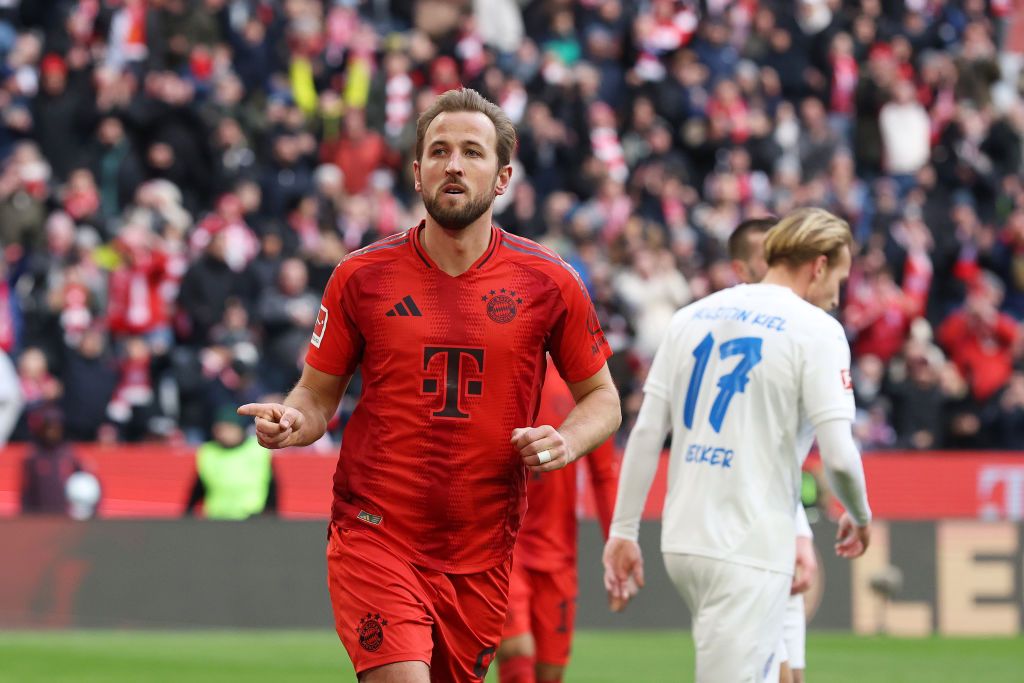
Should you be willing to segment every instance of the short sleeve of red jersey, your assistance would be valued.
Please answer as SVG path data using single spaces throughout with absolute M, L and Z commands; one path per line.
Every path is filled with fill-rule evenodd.
M 577 275 L 573 271 L 571 276 L 565 278 L 560 284 L 561 297 L 566 307 L 566 312 L 557 323 L 553 332 L 549 349 L 560 375 L 569 383 L 579 382 L 591 377 L 603 366 L 611 351 L 597 317 L 593 304 Z
M 353 319 L 354 307 L 347 287 L 353 271 L 343 265 L 335 269 L 326 287 L 314 327 L 305 362 L 316 369 L 332 375 L 340 376 L 349 375 L 353 373 L 362 355 L 364 340 Z

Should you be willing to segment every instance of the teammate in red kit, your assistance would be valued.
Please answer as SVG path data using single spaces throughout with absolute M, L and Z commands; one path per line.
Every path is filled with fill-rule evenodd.
M 338 265 L 326 288 L 301 379 L 282 404 L 246 404 L 238 412 L 255 417 L 259 441 L 270 448 L 308 445 L 322 436 L 357 365 L 364 381 L 359 403 L 345 430 L 333 487 L 332 519 L 328 532 L 328 581 L 337 630 L 362 682 L 482 681 L 499 643 L 507 605 L 511 554 L 524 512 L 527 473 L 561 469 L 607 439 L 620 423 L 619 400 L 605 361 L 610 352 L 587 293 L 576 273 L 552 251 L 491 226 L 492 201 L 508 189 L 516 131 L 503 111 L 470 89 L 443 93 L 418 119 L 414 178 L 428 214 L 422 224 L 351 254 Z M 533 427 L 548 351 L 578 403 L 562 424 Z
M 510 587 L 509 606 L 502 643 L 498 650 L 500 683 L 560 682 L 569 659 L 574 625 L 577 592 L 577 512 L 578 468 L 570 467 L 553 472 L 531 475 L 528 487 L 529 507 L 516 544 Z M 606 539 L 614 507 L 616 478 L 613 439 L 608 439 L 585 459 L 590 477 L 599 519 Z M 536 424 L 559 424 L 573 408 L 573 396 L 553 366 L 549 364 Z

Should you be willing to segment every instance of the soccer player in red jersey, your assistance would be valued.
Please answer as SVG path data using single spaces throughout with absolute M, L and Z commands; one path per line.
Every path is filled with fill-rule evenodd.
M 570 467 L 544 474 L 536 473 L 530 477 L 528 488 L 529 507 L 516 544 L 510 587 L 509 609 L 506 619 L 503 639 L 498 651 L 500 683 L 560 682 L 569 659 L 574 625 L 577 592 L 577 510 L 578 468 Z M 598 515 L 606 538 L 614 507 L 616 478 L 613 439 L 608 439 L 585 459 L 592 484 Z M 553 366 L 549 363 L 536 424 L 559 424 L 574 406 L 572 394 Z
M 620 422 L 619 400 L 605 361 L 610 351 L 579 276 L 552 251 L 491 226 L 492 201 L 508 189 L 516 131 L 503 111 L 470 89 L 445 92 L 418 118 L 414 178 L 428 214 L 421 224 L 349 255 L 336 268 L 326 288 L 301 379 L 282 404 L 246 404 L 238 412 L 254 417 L 259 441 L 271 449 L 307 445 L 321 438 L 357 365 L 364 382 L 359 403 L 345 429 L 333 489 L 334 497 L 327 549 L 328 581 L 338 634 L 363 683 L 483 680 L 499 643 L 507 605 L 512 550 L 524 514 L 527 473 L 559 470 L 605 441 Z M 534 426 L 548 351 L 578 404 L 560 425 Z

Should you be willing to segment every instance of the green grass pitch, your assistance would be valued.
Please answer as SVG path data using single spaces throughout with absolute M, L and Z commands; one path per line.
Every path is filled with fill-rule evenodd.
M 335 635 L 329 632 L 201 631 L 165 632 L 114 631 L 58 631 L 50 632 L 0 632 L 0 683 L 182 683 L 334 682 L 355 680 L 351 668 Z M 815 683 L 963 683 L 1020 683 L 1024 678 L 1024 639 L 931 638 L 916 640 L 811 633 L 808 646 L 808 679 Z M 693 680 L 693 649 L 686 632 L 655 631 L 591 631 L 578 633 L 566 683 L 657 683 Z M 497 680 L 493 666 L 488 682 Z

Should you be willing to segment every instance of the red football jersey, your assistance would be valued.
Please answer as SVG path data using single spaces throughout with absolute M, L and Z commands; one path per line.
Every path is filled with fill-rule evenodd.
M 577 565 L 577 495 L 584 470 L 576 465 L 585 463 L 594 491 L 599 518 L 606 538 L 614 508 L 617 479 L 613 438 L 609 439 L 582 459 L 566 468 L 544 473 L 532 473 L 528 483 L 528 509 L 519 535 L 515 552 L 515 561 L 537 571 L 553 571 Z M 535 424 L 558 427 L 575 405 L 571 392 L 554 367 L 549 365 L 541 400 L 541 406 Z
M 335 375 L 348 375 L 361 365 L 363 387 L 360 401 L 344 431 L 334 483 L 332 518 L 342 526 L 377 533 L 397 552 L 420 566 L 451 573 L 473 573 L 499 564 L 511 553 L 525 508 L 526 468 L 510 441 L 513 429 L 534 424 L 545 370 L 545 353 L 550 352 L 561 373 L 571 381 L 582 381 L 600 371 L 610 351 L 586 291 L 577 274 L 551 250 L 493 227 L 487 251 L 464 273 L 454 278 L 436 266 L 419 243 L 424 223 L 351 254 L 337 266 L 327 286 L 306 361 L 314 368 Z

